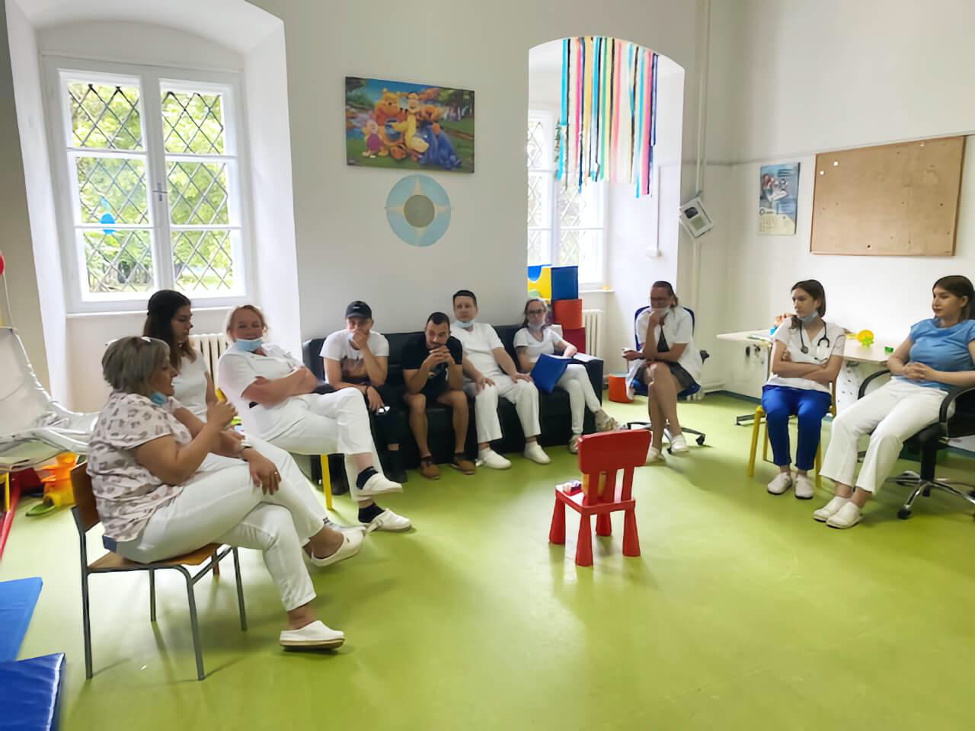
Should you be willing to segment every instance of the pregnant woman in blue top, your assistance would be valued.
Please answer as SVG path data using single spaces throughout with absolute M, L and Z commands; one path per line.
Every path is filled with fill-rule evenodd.
M 829 503 L 814 513 L 814 518 L 836 528 L 850 528 L 861 520 L 861 510 L 874 492 L 881 486 L 898 457 L 905 440 L 923 428 L 938 421 L 940 408 L 949 388 L 975 386 L 974 357 L 974 287 L 970 280 L 961 275 L 940 278 L 932 288 L 932 309 L 935 317 L 914 324 L 907 339 L 894 351 L 887 364 L 893 377 L 888 383 L 865 396 L 840 414 L 833 422 L 831 439 L 820 474 L 833 480 L 836 486 L 835 495 Z M 857 482 L 854 478 L 858 459 L 858 437 L 873 432 Z

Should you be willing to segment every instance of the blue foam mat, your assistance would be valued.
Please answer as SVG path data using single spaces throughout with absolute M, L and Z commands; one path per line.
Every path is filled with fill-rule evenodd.
M 12 730 L 27 731 L 56 729 L 58 725 L 60 690 L 65 664 L 64 653 L 58 653 L 14 662 L 0 663 L 0 731 Z
M 42 580 L 38 577 L 0 582 L 0 662 L 10 662 L 16 659 L 19 649 L 28 628 L 32 614 L 42 587 Z

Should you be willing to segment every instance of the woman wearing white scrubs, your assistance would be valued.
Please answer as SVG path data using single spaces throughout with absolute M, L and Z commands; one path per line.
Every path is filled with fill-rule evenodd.
M 263 313 L 254 305 L 244 305 L 233 309 L 228 318 L 226 332 L 232 345 L 220 358 L 218 368 L 218 385 L 230 401 L 236 406 L 246 433 L 255 435 L 288 452 L 311 455 L 341 452 L 346 456 L 347 474 L 356 476 L 350 486 L 351 497 L 359 504 L 359 520 L 368 530 L 404 531 L 410 528 L 410 521 L 388 509 L 381 509 L 372 498 L 385 493 L 402 491 L 401 484 L 386 479 L 377 456 L 362 395 L 350 388 L 327 394 L 316 394 L 317 379 L 311 371 L 281 348 L 262 341 L 267 329 Z
M 570 359 L 578 353 L 576 347 L 560 338 L 546 323 L 547 308 L 542 299 L 533 298 L 528 300 L 524 308 L 524 325 L 514 336 L 514 344 L 520 372 L 529 374 L 541 355 L 560 355 Z M 577 444 L 583 433 L 584 412 L 587 407 L 594 413 L 598 431 L 610 431 L 617 428 L 616 421 L 604 411 L 591 383 L 585 366 L 579 363 L 570 363 L 556 385 L 568 393 L 571 411 L 571 439 L 568 445 L 569 452 L 576 454 L 578 450 Z
M 345 635 L 316 620 L 311 604 L 315 591 L 301 555 L 315 566 L 325 566 L 356 554 L 362 541 L 362 532 L 339 533 L 322 524 L 326 513 L 308 489 L 294 464 L 282 471 L 243 442 L 231 438 L 226 428 L 236 412 L 229 403 L 211 404 L 202 422 L 173 398 L 173 371 L 166 343 L 147 337 L 126 337 L 112 342 L 102 359 L 103 375 L 113 390 L 93 429 L 87 467 L 106 539 L 114 544 L 112 550 L 135 562 L 150 563 L 216 543 L 260 550 L 288 615 L 287 628 L 281 632 L 280 643 L 286 647 L 328 648 L 341 646 Z
M 190 333 L 193 326 L 192 321 L 191 301 L 184 294 L 171 290 L 160 290 L 153 294 L 148 303 L 143 335 L 165 341 L 170 349 L 170 361 L 176 373 L 172 381 L 174 397 L 197 418 L 205 420 L 208 407 L 218 402 L 212 377 L 203 358 L 190 342 Z M 247 440 L 255 451 L 273 462 L 281 473 L 301 474 L 292 455 L 250 433 Z M 324 522 L 328 526 L 337 530 L 348 528 L 326 518 Z M 240 441 L 243 437 L 236 431 L 228 428 L 227 435 Z M 311 484 L 303 478 L 310 490 L 314 490 Z M 363 530 L 360 525 L 354 530 Z

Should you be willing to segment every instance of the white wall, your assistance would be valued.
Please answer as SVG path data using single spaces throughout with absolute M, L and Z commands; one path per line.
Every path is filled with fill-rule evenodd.
M 282 18 L 285 25 L 302 337 L 325 334 L 341 325 L 345 304 L 358 297 L 373 305 L 378 329 L 390 331 L 419 328 L 429 311 L 450 308 L 450 293 L 463 286 L 478 292 L 484 320 L 511 321 L 512 303 L 522 301 L 525 291 L 525 125 L 528 92 L 527 55 L 531 47 L 553 39 L 586 33 L 621 37 L 652 48 L 690 70 L 694 63 L 696 4 L 631 0 L 602 5 L 584 0 L 538 2 L 530 6 L 516 0 L 500 0 L 482 13 L 445 10 L 440 4 L 422 2 L 392 24 L 362 23 L 362 4 L 346 1 L 323 4 L 300 0 L 255 0 L 255 4 Z M 453 201 L 452 222 L 447 234 L 435 245 L 422 250 L 407 246 L 391 233 L 382 209 L 389 190 L 401 176 L 388 170 L 347 169 L 343 153 L 343 78 L 346 74 L 410 80 L 473 89 L 476 94 L 476 171 L 474 175 L 433 173 Z
M 36 132 L 40 122 L 36 106 L 37 99 L 24 93 L 14 82 L 13 69 L 17 70 L 18 79 L 23 74 L 37 74 L 37 58 L 34 31 L 16 3 L 11 0 L 7 0 L 3 14 L 5 26 L 0 36 L 0 97 L 4 102 L 0 107 L 0 142 L 3 146 L 3 164 L 0 168 L 0 250 L 4 254 L 6 269 L 4 276 L 10 299 L 12 321 L 18 328 L 28 356 L 41 382 L 50 386 L 43 321 L 41 315 L 42 295 L 39 291 L 35 265 L 43 269 L 45 261 L 39 260 L 36 265 L 30 215 L 27 200 L 28 187 L 27 176 L 36 184 L 38 140 L 43 145 L 44 135 L 42 126 L 39 139 Z
M 104 315 L 81 314 L 69 316 L 68 343 L 70 378 L 72 398 L 71 405 L 73 409 L 84 412 L 100 410 L 109 394 L 109 388 L 102 378 L 101 359 L 107 343 L 120 337 L 142 334 L 146 312 L 123 312 Z M 227 308 L 193 308 L 193 334 L 222 332 Z
M 255 204 L 253 211 L 255 261 L 259 265 L 255 279 L 257 283 L 256 301 L 261 305 L 272 328 L 271 338 L 297 355 L 300 351 L 301 339 L 293 201 L 291 155 L 289 128 L 285 42 L 283 27 L 278 28 L 247 55 L 245 69 L 248 124 L 250 135 L 251 191 Z
M 929 289 L 937 277 L 954 272 L 974 277 L 974 137 L 968 137 L 955 257 L 934 258 L 813 256 L 809 251 L 814 152 L 967 132 L 974 130 L 974 3 L 944 0 L 921 5 L 907 1 L 784 3 L 773 0 L 714 0 L 710 47 L 708 153 L 711 163 L 706 171 L 706 203 L 718 226 L 702 239 L 701 292 L 713 294 L 698 328 L 718 332 L 761 327 L 790 306 L 788 289 L 795 280 L 814 277 L 825 285 L 830 318 L 851 329 L 871 328 L 881 342 L 899 343 L 912 323 L 929 315 Z M 763 163 L 800 161 L 801 167 L 797 234 L 791 237 L 757 235 L 756 218 L 759 166 Z M 707 364 L 707 380 L 756 397 L 763 379 L 761 368 L 747 363 L 742 346 L 700 342 L 720 357 Z

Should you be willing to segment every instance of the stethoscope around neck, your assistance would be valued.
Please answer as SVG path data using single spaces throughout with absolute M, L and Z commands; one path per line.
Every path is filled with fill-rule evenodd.
M 831 343 L 827 336 L 827 328 L 825 325 L 821 336 L 814 345 L 815 353 L 816 358 L 818 354 L 817 351 L 819 351 L 822 341 L 830 351 Z M 804 341 L 804 324 L 802 323 L 799 329 L 801 345 L 800 350 L 803 354 L 808 354 L 811 350 Z

